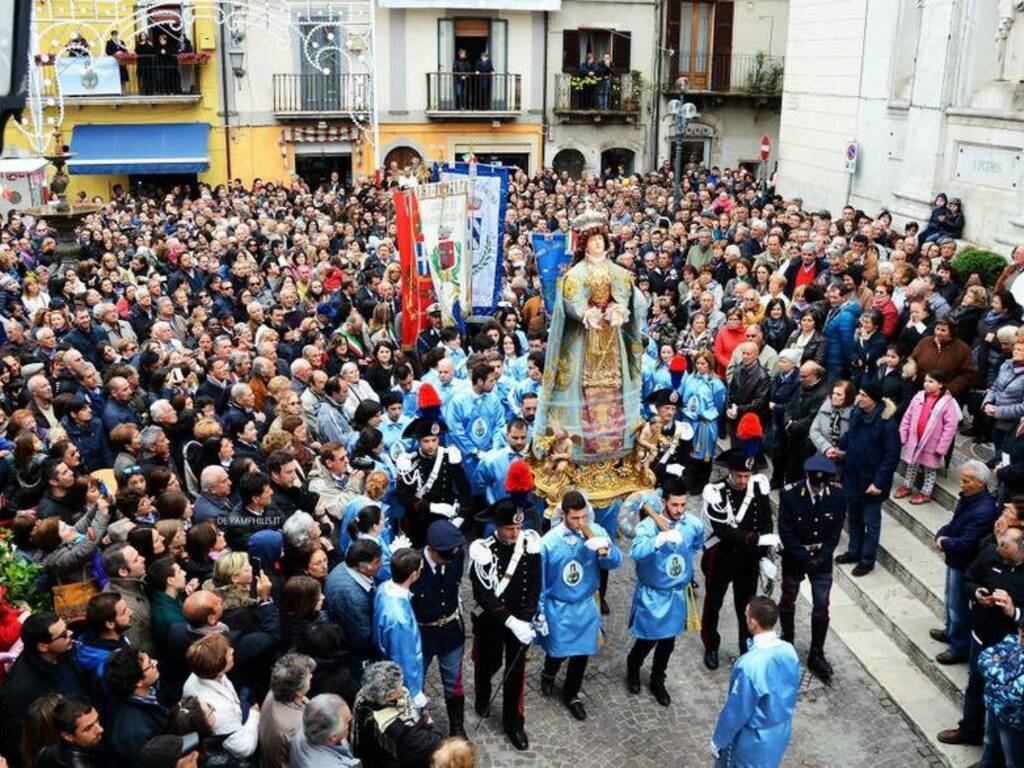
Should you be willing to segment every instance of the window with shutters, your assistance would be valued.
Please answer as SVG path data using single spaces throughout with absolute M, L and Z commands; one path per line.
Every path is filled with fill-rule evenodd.
M 601 62 L 604 54 L 609 53 L 612 58 L 612 73 L 623 74 L 630 71 L 631 45 L 631 32 L 615 30 L 584 28 L 573 30 L 563 30 L 563 54 L 562 69 L 563 73 L 577 75 L 588 60 L 588 55 L 597 63 Z
M 687 77 L 691 88 L 707 88 L 710 83 L 712 56 L 712 34 L 714 10 L 714 3 L 685 1 L 680 3 L 679 34 L 677 51 L 679 60 L 678 69 L 679 76 Z

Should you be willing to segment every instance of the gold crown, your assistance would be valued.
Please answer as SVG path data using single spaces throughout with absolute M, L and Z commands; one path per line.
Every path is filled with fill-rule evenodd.
M 608 220 L 606 216 L 595 210 L 591 209 L 586 211 L 574 219 L 573 226 L 579 233 L 584 233 L 589 230 L 607 228 L 608 224 Z

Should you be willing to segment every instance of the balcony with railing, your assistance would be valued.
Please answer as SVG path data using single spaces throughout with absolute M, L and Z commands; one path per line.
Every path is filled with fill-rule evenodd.
M 273 79 L 273 103 L 275 115 L 280 118 L 320 118 L 332 116 L 364 117 L 372 111 L 372 83 L 370 74 L 345 74 L 329 75 L 318 73 L 274 74 Z
M 664 86 L 664 91 L 671 96 L 684 92 L 688 95 L 703 95 L 734 96 L 761 99 L 780 99 L 782 94 L 784 67 L 784 57 L 768 55 L 760 51 L 756 54 L 694 54 L 679 61 L 678 71 Z
M 638 81 L 632 74 L 624 73 L 607 78 L 587 77 L 565 74 L 555 74 L 555 96 L 554 113 L 558 116 L 570 119 L 592 120 L 596 122 L 612 119 L 632 119 L 639 115 L 641 94 Z
M 522 112 L 521 75 L 508 73 L 481 73 L 429 72 L 427 76 L 427 116 L 449 119 L 459 118 L 490 119 L 513 118 Z
M 179 56 L 149 56 L 131 54 L 127 56 L 80 56 L 38 57 L 37 63 L 53 74 L 43 75 L 43 95 L 55 97 L 60 95 L 67 106 L 116 106 L 129 104 L 192 103 L 200 100 L 200 78 L 202 65 L 211 58 L 209 54 L 183 54 Z

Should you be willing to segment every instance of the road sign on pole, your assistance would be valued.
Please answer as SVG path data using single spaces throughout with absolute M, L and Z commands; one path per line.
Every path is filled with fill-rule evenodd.
M 771 141 L 769 135 L 763 135 L 761 139 L 760 152 L 761 160 L 766 162 L 769 158 L 771 149 Z

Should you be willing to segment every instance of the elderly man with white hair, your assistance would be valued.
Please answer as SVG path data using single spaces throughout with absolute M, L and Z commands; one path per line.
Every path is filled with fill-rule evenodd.
M 982 539 L 992 533 L 994 524 L 999 515 L 995 500 L 987 487 L 992 473 L 982 461 L 970 460 L 962 465 L 959 472 L 960 493 L 950 522 L 940 528 L 936 534 L 935 546 L 944 556 L 946 567 L 945 610 L 945 627 L 930 630 L 929 634 L 936 641 L 948 643 L 948 648 L 937 655 L 935 660 L 942 664 L 953 664 L 967 662 L 971 641 L 968 603 L 971 596 L 963 587 L 966 571 L 978 553 Z
M 314 697 L 306 703 L 302 718 L 302 728 L 297 730 L 291 743 L 288 764 L 292 768 L 357 768 L 363 763 L 352 755 L 348 741 L 349 728 L 352 716 L 348 706 L 339 695 L 325 693 Z
M 230 477 L 226 469 L 217 465 L 210 465 L 203 468 L 200 477 L 200 494 L 196 497 L 193 513 L 193 525 L 209 520 L 215 521 L 231 512 L 233 506 L 230 498 L 232 486 Z
M 299 357 L 292 361 L 290 365 L 290 386 L 292 391 L 301 394 L 307 386 L 314 370 L 312 365 L 303 357 Z

